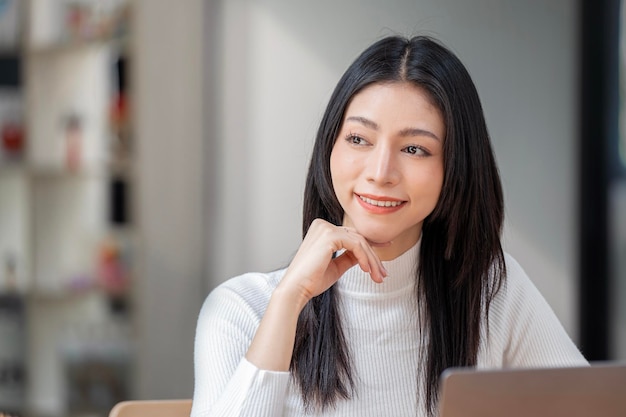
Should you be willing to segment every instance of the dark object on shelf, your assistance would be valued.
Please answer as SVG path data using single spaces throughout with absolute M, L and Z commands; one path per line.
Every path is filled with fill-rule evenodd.
M 113 177 L 110 182 L 110 220 L 113 225 L 126 225 L 130 222 L 129 209 L 128 186 L 126 179 L 119 177 Z
M 20 415 L 24 412 L 25 402 L 26 381 L 25 334 L 25 310 L 24 301 L 19 294 L 11 293 L 0 294 L 0 412 L 15 415 Z
M 127 294 L 119 294 L 117 295 L 109 295 L 108 300 L 109 311 L 112 315 L 125 317 L 129 315 L 130 303 Z
M 22 82 L 21 77 L 21 61 L 18 55 L 13 56 L 0 56 L 0 86 L 5 87 L 20 87 Z

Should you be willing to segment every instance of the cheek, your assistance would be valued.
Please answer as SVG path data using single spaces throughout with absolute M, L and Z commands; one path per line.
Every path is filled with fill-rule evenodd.
M 430 177 L 432 186 L 434 191 L 438 193 L 441 191 L 443 183 L 443 178 L 444 174 L 442 166 L 438 164 L 432 168 L 432 170 L 430 173 Z
M 345 180 L 345 167 L 346 163 L 345 159 L 340 150 L 339 151 L 335 145 L 331 154 L 330 159 L 330 167 L 332 184 L 336 194 L 338 194 L 338 192 L 341 188 L 342 184 L 344 178 Z
M 433 176 L 432 187 L 433 196 L 436 197 L 434 204 L 436 205 L 440 197 L 443 187 L 443 183 L 444 175 L 443 168 L 439 168 L 433 172 Z
M 421 194 L 424 196 L 428 196 L 436 200 L 438 200 L 442 190 L 443 182 L 443 169 L 441 165 L 437 164 L 420 172 L 413 177 L 415 180 L 415 184 L 414 193 Z

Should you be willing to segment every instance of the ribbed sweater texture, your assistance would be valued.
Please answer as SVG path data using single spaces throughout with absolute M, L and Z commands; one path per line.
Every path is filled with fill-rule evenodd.
M 245 359 L 245 355 L 267 306 L 273 290 L 285 273 L 285 269 L 269 273 L 249 273 L 230 279 L 213 290 L 204 303 L 198 318 L 194 354 L 195 380 L 191 417 L 249 417 L 340 416 L 345 417 L 426 416 L 418 371 L 421 358 L 415 291 L 417 262 L 419 251 L 419 243 L 399 257 L 384 264 L 389 273 L 383 284 L 377 284 L 357 266 L 346 272 L 338 282 L 342 319 L 356 376 L 356 392 L 352 399 L 339 401 L 336 407 L 323 412 L 305 414 L 298 389 L 288 372 L 276 372 L 259 369 Z M 567 334 L 550 307 L 519 265 L 511 256 L 505 254 L 507 281 L 490 306 L 488 333 L 483 329 L 477 368 L 486 369 L 513 367 L 554 367 L 587 365 L 586 360 Z

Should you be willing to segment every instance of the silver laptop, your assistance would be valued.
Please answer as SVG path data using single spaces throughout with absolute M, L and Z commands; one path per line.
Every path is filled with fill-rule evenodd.
M 626 417 L 626 363 L 598 363 L 588 367 L 565 368 L 498 370 L 488 371 L 461 369 L 449 369 L 442 373 L 439 409 L 441 417 L 577 417 Z

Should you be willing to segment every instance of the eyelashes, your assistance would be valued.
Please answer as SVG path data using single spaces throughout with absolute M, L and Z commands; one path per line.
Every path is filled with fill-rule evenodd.
M 427 148 L 417 144 L 413 144 L 405 146 L 401 150 L 401 152 L 414 156 L 418 157 L 422 157 L 431 156 L 432 154 Z M 355 133 L 350 132 L 346 135 L 344 139 L 348 144 L 361 147 L 363 146 L 372 145 L 367 140 L 360 135 Z
M 346 141 L 351 144 L 356 145 L 363 145 L 367 143 L 368 143 L 364 138 L 358 135 L 353 133 L 349 133 L 345 138 Z
M 409 154 L 419 156 L 430 156 L 431 154 L 426 148 L 416 145 L 411 145 L 404 148 L 403 147 L 403 151 Z

